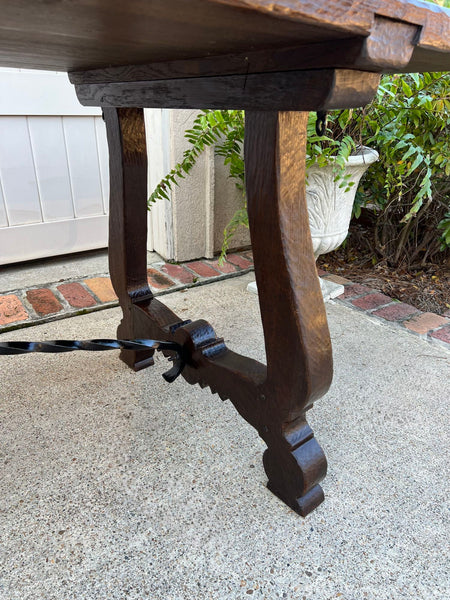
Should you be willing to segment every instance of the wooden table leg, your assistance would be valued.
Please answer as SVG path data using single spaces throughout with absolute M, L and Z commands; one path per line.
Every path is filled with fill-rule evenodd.
M 318 483 L 326 475 L 326 459 L 305 419 L 305 411 L 328 390 L 332 377 L 332 361 L 331 346 L 323 301 L 318 280 L 310 235 L 305 193 L 305 160 L 307 112 L 247 112 L 245 126 L 245 165 L 249 220 L 260 306 L 265 338 L 267 365 L 267 379 L 261 391 L 266 403 L 267 421 L 261 434 L 268 445 L 264 458 L 265 469 L 269 478 L 268 487 L 296 511 L 305 516 L 323 500 L 323 493 Z
M 175 314 L 154 298 L 148 284 L 147 273 L 147 157 L 143 108 L 105 108 L 103 112 L 106 125 L 110 159 L 110 207 L 109 230 L 109 264 L 111 280 L 123 312 L 123 317 L 117 332 L 118 339 L 148 338 L 153 339 L 171 339 L 170 326 L 182 322 Z M 153 365 L 153 351 L 145 351 L 137 352 L 126 350 L 121 352 L 121 358 L 125 363 L 136 371 Z M 168 326 L 167 331 L 162 332 L 160 328 Z
M 267 366 L 229 350 L 206 321 L 183 321 L 154 297 L 148 287 L 146 267 L 147 199 L 147 166 L 143 109 L 109 108 L 104 110 L 110 153 L 111 187 L 110 232 L 110 266 L 111 278 L 123 311 L 123 318 L 118 330 L 121 339 L 152 338 L 178 342 L 183 346 L 186 365 L 182 374 L 188 383 L 208 386 L 223 399 L 230 399 L 243 418 L 255 427 L 268 446 L 264 459 L 269 488 L 298 513 L 305 516 L 323 500 L 323 493 L 318 483 L 326 474 L 326 459 L 305 419 L 305 410 L 328 389 L 332 373 L 330 344 L 324 309 L 310 239 L 304 189 L 304 173 L 306 113 L 249 112 L 246 116 L 246 134 L 245 151 L 250 226 L 266 348 Z M 122 352 L 122 359 L 135 370 L 152 364 L 151 352 L 134 353 Z
M 153 298 L 148 285 L 146 260 L 147 252 L 147 156 L 143 110 L 132 108 L 104 108 L 103 113 L 107 131 L 110 161 L 110 206 L 109 229 L 109 266 L 112 284 L 118 296 L 123 312 L 123 318 L 117 333 L 119 339 L 137 338 L 132 307 L 135 302 Z M 153 364 L 153 351 L 144 352 L 122 351 L 121 358 L 131 367 L 138 370 Z

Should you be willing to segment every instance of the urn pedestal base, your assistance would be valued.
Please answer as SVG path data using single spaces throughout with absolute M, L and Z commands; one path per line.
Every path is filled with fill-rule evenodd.
M 331 281 L 320 278 L 320 284 L 322 292 L 324 302 L 328 301 L 335 298 L 344 293 L 344 286 Z M 248 283 L 247 289 L 250 293 L 258 294 L 257 286 L 255 281 Z

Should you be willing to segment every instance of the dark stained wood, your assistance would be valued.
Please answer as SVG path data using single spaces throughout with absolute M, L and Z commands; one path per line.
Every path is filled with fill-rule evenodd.
M 366 40 L 360 55 L 356 60 L 355 65 L 367 68 L 376 67 L 376 69 L 385 72 L 397 72 L 407 67 L 412 70 L 411 60 L 416 44 L 420 37 L 421 29 L 416 25 L 398 21 L 375 14 L 373 26 L 370 35 Z
M 380 18 L 419 28 L 421 33 L 416 40 L 409 70 L 415 70 L 423 61 L 422 51 L 429 52 L 437 64 L 429 69 L 445 70 L 445 56 L 438 53 L 450 50 L 450 12 L 438 6 L 418 1 L 392 0 L 343 0 L 337 3 L 326 0 L 192 0 L 108 0 L 70 0 L 58 1 L 38 0 L 0 0 L 0 65 L 16 67 L 71 71 L 215 56 L 335 41 L 338 50 L 339 40 L 369 37 L 378 27 L 376 20 Z M 351 66 L 329 63 L 318 67 Z M 387 39 L 391 41 L 395 37 L 390 34 Z
M 264 461 L 270 489 L 301 515 L 309 512 L 324 498 L 318 483 L 326 474 L 326 459 L 305 419 L 305 411 L 328 390 L 332 377 L 332 363 L 331 346 L 322 296 L 316 270 L 309 227 L 305 193 L 305 161 L 307 113 L 291 112 L 246 112 L 245 150 L 246 182 L 249 220 L 260 306 L 265 338 L 267 365 L 267 379 L 261 392 L 265 399 L 270 417 L 267 421 L 267 430 L 263 436 L 268 446 Z
M 250 224 L 266 347 L 267 366 L 229 350 L 206 321 L 185 322 L 152 296 L 147 284 L 145 259 L 146 219 L 146 161 L 144 124 L 142 110 L 108 108 L 105 113 L 111 157 L 111 230 L 110 239 L 111 277 L 124 313 L 117 335 L 123 338 L 151 338 L 178 342 L 183 346 L 186 363 L 183 376 L 188 383 L 208 386 L 223 399 L 230 399 L 241 415 L 257 430 L 268 446 L 264 459 L 270 489 L 300 514 L 305 515 L 324 499 L 319 484 L 326 472 L 326 459 L 305 419 L 305 412 L 329 387 L 332 375 L 331 346 L 309 231 L 305 196 L 304 173 L 307 113 L 254 112 L 247 115 L 245 150 Z M 135 370 L 151 364 L 151 354 L 124 352 L 121 357 Z M 273 279 L 274 269 L 278 273 L 275 285 Z
M 221 75 L 248 75 L 261 73 L 334 68 L 340 69 L 353 68 L 377 72 L 400 72 L 410 67 L 412 55 L 416 48 L 416 42 L 420 34 L 420 27 L 388 19 L 375 15 L 374 23 L 370 36 L 365 38 L 353 38 L 286 48 L 255 51 L 236 54 L 140 65 L 132 65 L 68 73 L 72 84 L 143 82 L 216 76 Z M 434 57 L 435 68 L 450 68 L 450 58 L 445 53 Z M 437 64 L 440 57 L 441 65 Z
M 250 229 L 268 365 L 268 386 L 271 396 L 277 395 L 277 411 L 283 421 L 293 421 L 303 414 L 306 408 L 326 392 L 331 381 L 331 348 L 325 312 L 312 247 L 305 193 L 305 161 L 307 112 L 246 112 L 245 147 L 246 186 Z M 295 368 L 288 358 L 295 355 Z M 276 284 L 272 274 L 276 272 Z
M 352 0 L 342 0 L 338 2 L 331 2 L 323 0 L 270 0 L 216 0 L 224 5 L 255 10 L 261 13 L 294 21 L 299 21 L 322 27 L 331 27 L 352 32 L 359 32 L 364 36 L 369 35 L 376 15 L 395 21 L 419 25 L 422 29 L 420 37 L 417 41 L 418 46 L 430 49 L 450 51 L 450 38 L 447 19 L 450 13 L 447 9 L 418 0 L 361 0 L 356 2 Z
M 68 74 L 72 84 L 117 83 L 173 79 L 184 79 L 192 77 L 208 77 L 222 75 L 247 75 L 266 72 L 276 72 L 309 69 L 344 68 L 352 67 L 363 52 L 367 38 L 351 38 L 343 40 L 320 43 L 267 50 L 249 51 L 238 54 L 230 54 L 191 59 L 136 65 L 130 65 L 83 71 L 73 71 Z M 372 70 L 366 66 L 366 70 Z
M 49 2 L 45 0 L 1 0 L 0 41 L 0 65 L 66 71 L 213 55 L 263 48 L 288 46 L 298 43 L 320 41 L 325 37 L 319 26 L 307 25 L 272 17 L 257 10 L 229 6 L 209 0 L 127 0 L 65 0 L 61 2 Z M 329 33 L 328 37 L 344 37 L 338 29 Z
M 141 216 L 147 212 L 147 158 L 143 110 L 135 108 L 125 109 L 105 109 L 104 114 L 107 132 L 110 160 L 110 205 L 109 228 L 109 265 L 111 280 L 123 310 L 123 318 L 117 333 L 119 339 L 133 339 L 134 335 L 132 304 L 153 297 L 148 286 L 146 256 L 147 234 L 147 219 Z M 121 352 L 121 356 L 129 366 L 137 370 L 153 365 L 153 351 L 137 352 L 127 350 Z
M 379 74 L 352 70 L 309 70 L 276 73 L 181 79 L 155 81 L 75 85 L 78 98 L 83 105 L 94 106 L 131 106 L 156 108 L 161 107 L 174 108 L 268 110 L 273 110 L 277 107 L 284 110 L 327 110 L 346 107 L 355 107 L 367 104 L 375 95 L 379 81 Z

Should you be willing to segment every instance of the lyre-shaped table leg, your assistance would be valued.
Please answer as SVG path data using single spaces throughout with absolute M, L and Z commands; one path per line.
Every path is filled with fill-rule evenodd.
M 128 108 L 124 109 L 106 108 L 103 112 L 107 130 L 110 162 L 110 206 L 109 229 L 109 264 L 111 279 L 123 311 L 123 318 L 117 333 L 119 339 L 131 339 L 134 335 L 132 304 L 137 300 L 152 297 L 146 277 L 146 259 L 147 225 L 146 220 L 141 217 L 146 211 L 147 177 L 147 155 L 145 139 L 145 132 L 142 109 Z M 128 351 L 121 351 L 121 358 L 131 367 L 137 370 L 153 364 L 152 352 L 139 353 Z
M 110 159 L 110 206 L 109 229 L 109 265 L 112 284 L 118 296 L 123 312 L 123 317 L 117 333 L 119 339 L 147 338 L 163 338 L 159 327 L 179 321 L 178 317 L 154 298 L 148 284 L 147 271 L 147 157 L 143 108 L 104 108 L 103 112 L 106 125 Z M 134 371 L 153 365 L 153 351 L 137 352 L 126 350 L 121 352 L 121 357 Z M 146 318 L 138 308 L 151 306 L 153 310 L 153 319 Z
M 269 488 L 300 514 L 305 515 L 323 500 L 323 493 L 318 483 L 326 475 L 326 459 L 305 419 L 305 411 L 328 390 L 332 377 L 332 362 L 331 347 L 325 311 L 316 270 L 310 234 L 305 194 L 305 159 L 307 112 L 246 112 L 245 162 L 249 220 L 262 321 L 264 330 L 267 362 L 267 378 L 261 392 L 266 402 L 266 423 L 261 434 L 268 445 L 264 458 Z
M 118 330 L 121 339 L 148 338 L 179 342 L 184 349 L 186 364 L 182 374 L 188 383 L 208 386 L 223 399 L 230 399 L 243 418 L 255 427 L 268 446 L 264 459 L 269 488 L 300 514 L 305 515 L 322 501 L 323 495 L 318 483 L 325 475 L 327 462 L 305 419 L 305 410 L 328 389 L 331 378 L 331 351 L 324 309 L 315 267 L 304 195 L 304 156 L 306 113 L 247 113 L 245 151 L 250 225 L 266 346 L 267 366 L 229 350 L 207 322 L 200 320 L 193 323 L 182 320 L 153 296 L 148 286 L 146 269 L 147 197 L 147 165 L 143 109 L 108 109 L 104 110 L 110 153 L 111 188 L 110 233 L 110 266 L 111 278 L 123 311 L 123 318 Z M 151 353 L 123 351 L 121 357 L 131 368 L 140 369 L 152 364 Z

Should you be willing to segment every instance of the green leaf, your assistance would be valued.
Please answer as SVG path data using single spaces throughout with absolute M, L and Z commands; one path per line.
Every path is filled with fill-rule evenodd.
M 410 168 L 408 169 L 407 174 L 408 175 L 414 172 L 419 165 L 424 161 L 424 158 L 422 154 L 418 154 L 412 164 Z

